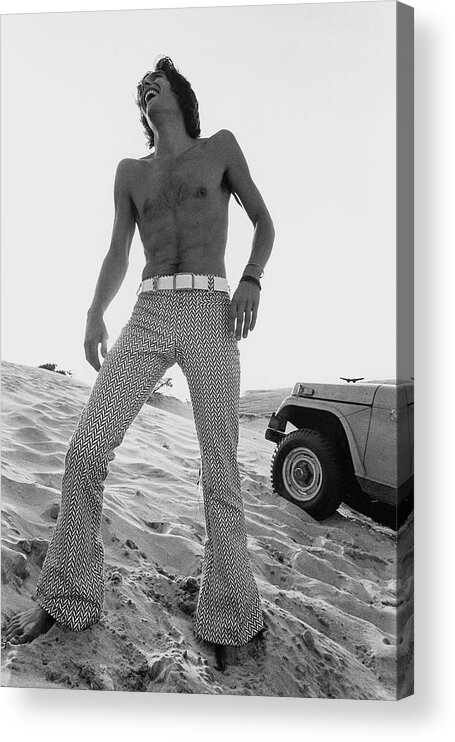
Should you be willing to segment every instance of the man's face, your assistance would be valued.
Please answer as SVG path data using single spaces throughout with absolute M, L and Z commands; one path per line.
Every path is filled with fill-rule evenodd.
M 173 92 L 169 81 L 166 75 L 163 71 L 158 71 L 154 72 L 149 72 L 141 79 L 141 90 L 140 97 L 141 109 L 147 119 L 153 119 L 153 112 L 174 109 L 179 107 L 177 99 Z

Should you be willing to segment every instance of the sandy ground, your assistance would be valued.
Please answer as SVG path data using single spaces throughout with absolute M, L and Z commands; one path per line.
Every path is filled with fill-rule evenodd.
M 219 694 L 372 699 L 393 699 L 396 695 L 397 667 L 402 676 L 412 649 L 412 576 L 409 550 L 412 538 L 412 518 L 403 529 L 403 546 L 398 555 L 402 578 L 397 608 L 397 565 L 396 534 L 343 505 L 335 516 L 318 524 L 297 507 L 272 493 L 269 472 L 274 445 L 263 437 L 268 418 L 290 389 L 252 391 L 242 397 L 239 459 L 251 559 L 268 625 L 264 642 L 230 650 L 227 672 L 217 671 L 210 647 L 193 636 L 193 618 L 199 586 L 205 528 L 202 502 L 198 496 L 199 447 L 190 407 L 171 399 L 144 406 L 117 450 L 107 479 L 102 530 L 106 554 L 106 585 L 104 615 L 100 623 L 77 634 L 56 626 L 29 645 L 2 648 L 2 685 L 9 686 Z M 59 508 L 61 478 L 67 445 L 90 388 L 72 379 L 44 370 L 2 362 L 3 441 L 2 446 L 2 622 L 20 608 L 29 607 Z M 397 664 L 397 616 L 400 628 L 399 649 L 401 662 Z M 401 676 L 401 683 L 410 691 L 410 680 Z

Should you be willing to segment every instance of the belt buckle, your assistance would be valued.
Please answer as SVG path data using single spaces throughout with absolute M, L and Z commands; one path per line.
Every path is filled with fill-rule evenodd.
M 176 273 L 178 274 L 173 274 L 173 290 L 178 290 L 188 288 L 190 288 L 185 286 L 181 287 L 177 287 L 176 283 L 177 277 L 177 276 L 182 275 L 191 275 L 191 289 L 194 289 L 195 278 L 195 274 L 194 273 L 190 273 L 180 274 Z

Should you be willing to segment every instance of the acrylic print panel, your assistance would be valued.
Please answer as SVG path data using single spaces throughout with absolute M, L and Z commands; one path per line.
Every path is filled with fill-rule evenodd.
M 2 473 L 2 682 L 4 686 L 388 700 L 412 693 L 412 300 L 412 9 L 393 2 L 351 3 L 13 15 L 2 18 L 3 414 Z M 199 104 L 200 134 L 192 102 L 185 119 L 171 84 L 172 69 L 143 81 L 148 125 L 157 145 L 151 150 L 136 101 L 137 84 L 164 54 L 190 82 Z M 248 323 L 251 306 L 257 323 L 243 338 L 230 331 L 233 309 Z M 142 278 L 198 273 L 172 280 L 136 294 Z M 84 339 L 89 337 L 88 360 L 103 347 L 99 374 L 85 358 Z

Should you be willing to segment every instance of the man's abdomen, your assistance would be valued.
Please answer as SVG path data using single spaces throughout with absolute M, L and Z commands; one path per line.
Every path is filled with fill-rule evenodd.
M 191 214 L 183 212 L 159 221 L 154 224 L 141 225 L 140 229 L 146 261 L 142 276 L 143 280 L 154 275 L 172 274 L 179 272 L 188 272 L 226 276 L 224 260 L 227 238 L 228 223 L 227 218 L 227 209 L 219 208 L 205 212 L 194 208 Z

